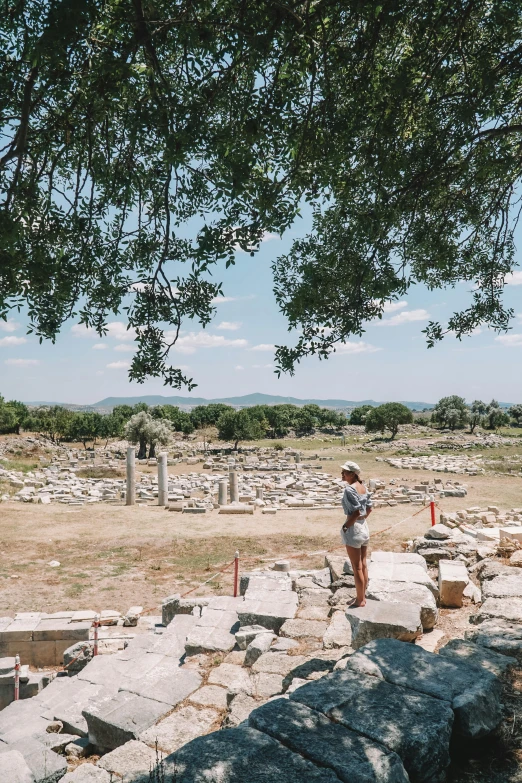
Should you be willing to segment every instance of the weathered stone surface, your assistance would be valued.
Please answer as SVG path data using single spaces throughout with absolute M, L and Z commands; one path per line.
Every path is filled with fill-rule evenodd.
M 186 654 L 189 656 L 210 652 L 230 652 L 235 645 L 235 638 L 234 633 L 224 628 L 208 626 L 196 626 L 189 631 L 185 645 Z
M 254 571 L 242 573 L 240 577 L 240 595 L 245 595 L 248 589 L 259 590 L 292 591 L 292 582 L 290 577 L 287 573 L 268 571 Z
M 511 623 L 498 619 L 486 620 L 475 628 L 471 628 L 465 632 L 465 638 L 481 646 L 509 656 L 512 655 L 520 657 L 522 654 L 522 624 Z
M 252 666 L 258 658 L 269 650 L 273 640 L 277 638 L 273 633 L 265 633 L 257 636 L 247 647 L 244 663 L 246 667 Z
M 510 565 L 513 566 L 518 567 L 522 567 L 522 550 L 516 550 L 510 557 Z
M 260 672 L 285 676 L 293 669 L 300 664 L 304 663 L 309 659 L 304 655 L 299 655 L 291 656 L 284 653 L 280 653 L 268 652 L 260 657 L 252 666 L 252 672 Z
M 206 707 L 210 707 L 222 710 L 226 708 L 227 704 L 227 693 L 226 689 L 215 685 L 207 685 L 194 692 L 190 697 L 190 701 L 194 704 Z
M 486 620 L 500 620 L 517 624 L 522 624 L 522 598 L 511 598 L 507 599 L 493 598 L 487 598 L 478 610 L 477 614 L 470 616 L 470 622 L 474 624 L 478 624 L 482 623 Z M 485 583 L 482 584 L 484 589 Z
M 249 718 L 249 725 L 273 737 L 295 752 L 319 766 L 331 769 L 343 783 L 352 783 L 359 780 L 369 783 L 407 783 L 409 779 L 400 758 L 394 753 L 385 749 L 382 745 L 332 722 L 319 712 L 297 702 L 284 699 L 273 700 L 253 711 Z
M 370 562 L 368 568 L 369 580 L 375 579 L 423 584 L 430 589 L 436 599 L 438 597 L 439 590 L 436 585 L 423 567 L 414 563 L 404 563 Z
M 302 686 L 290 695 L 290 700 L 299 702 L 326 715 L 334 721 L 379 743 L 399 755 L 412 782 L 419 783 L 440 783 L 444 780 L 446 768 L 449 764 L 449 745 L 453 720 L 453 713 L 448 703 L 381 680 L 346 669 L 342 671 L 336 671 L 315 682 Z
M 299 646 L 299 642 L 295 640 L 286 638 L 278 638 L 272 645 L 270 649 L 273 652 L 285 652 L 291 649 L 294 649 Z
M 268 699 L 283 692 L 283 677 L 277 673 L 254 672 L 251 677 L 250 691 L 253 697 L 259 700 Z
M 224 727 L 229 728 L 234 728 L 247 721 L 251 712 L 259 706 L 259 702 L 245 693 L 239 693 L 234 695 L 228 706 L 228 712 L 224 721 Z
M 522 598 L 522 574 L 518 569 L 515 573 L 508 575 L 500 575 L 489 580 L 484 581 L 482 587 L 482 594 L 484 599 L 491 598 L 497 598 L 508 599 L 512 597 Z
M 328 622 L 331 612 L 330 606 L 326 605 L 320 606 L 303 606 L 298 609 L 297 618 L 301 620 L 310 620 Z
M 252 641 L 260 634 L 266 634 L 269 630 L 259 625 L 255 625 L 251 626 L 245 626 L 240 628 L 235 634 L 236 643 L 241 650 L 245 650 Z
M 67 764 L 65 758 L 54 752 L 37 740 L 28 735 L 23 738 L 9 745 L 4 745 L 0 742 L 0 768 L 1 770 L 2 758 L 5 751 L 17 751 L 21 753 L 34 778 L 35 783 L 56 783 L 62 779 L 67 769 Z
M 454 731 L 461 736 L 476 739 L 490 734 L 501 721 L 501 685 L 497 677 L 485 670 L 480 670 L 462 663 L 428 652 L 417 646 L 402 643 L 392 639 L 379 639 L 368 644 L 361 650 L 348 658 L 347 668 L 361 674 L 367 674 L 381 678 L 394 685 L 399 685 L 429 696 L 446 701 L 451 705 L 455 713 Z
M 381 638 L 393 638 L 408 641 L 413 640 L 422 634 L 422 627 L 420 609 L 418 605 L 367 600 L 365 607 L 352 608 L 346 609 L 346 616 L 351 625 L 352 633 L 352 641 L 351 645 L 355 650 L 373 640 Z
M 262 732 L 248 727 L 242 727 L 218 732 L 196 739 L 165 759 L 166 774 L 175 776 L 176 783 L 264 783 L 271 781 L 285 783 L 338 783 L 338 778 L 331 771 L 315 766 Z
M 193 598 L 181 598 L 180 594 L 175 594 L 165 599 L 162 603 L 162 621 L 163 625 L 168 626 L 175 616 L 181 614 L 191 615 L 195 607 L 201 608 L 208 605 L 210 599 L 205 597 Z
M 320 621 L 297 619 L 285 621 L 280 630 L 280 634 L 282 637 L 298 639 L 309 638 L 322 638 L 326 630 L 328 624 L 324 621 Z
M 320 651 L 316 654 L 312 654 L 303 662 L 298 664 L 286 674 L 283 680 L 283 690 L 286 691 L 294 679 L 318 679 L 333 671 L 335 665 L 339 657 L 336 651 Z
M 182 701 L 201 685 L 201 676 L 195 671 L 188 669 L 180 669 L 177 662 L 173 659 L 166 656 L 149 671 L 138 677 L 124 680 L 120 687 L 121 691 L 125 691 L 157 701 L 173 707 Z M 150 653 L 145 657 L 152 657 Z
M 89 739 L 93 745 L 106 749 L 113 749 L 133 739 L 138 739 L 140 734 L 154 724 L 170 710 L 169 705 L 127 692 L 121 692 L 109 700 L 85 709 L 83 713 L 88 725 Z
M 469 579 L 465 565 L 461 561 L 453 560 L 439 560 L 439 582 L 440 604 L 447 607 L 461 607 L 463 602 L 463 592 L 468 583 Z
M 459 661 L 476 668 L 483 669 L 497 676 L 501 676 L 512 667 L 518 665 L 516 658 L 500 654 L 472 642 L 459 639 L 452 639 L 444 646 L 439 651 L 439 655 L 449 658 L 452 660 Z
M 333 613 L 330 623 L 323 636 L 323 648 L 327 649 L 347 647 L 351 647 L 352 634 L 351 625 L 344 611 L 340 610 Z
M 334 582 L 341 578 L 343 574 L 353 574 L 353 570 L 349 559 L 345 556 L 340 556 L 328 554 L 325 557 L 325 566 L 329 568 L 330 570 L 332 581 Z
M 238 615 L 241 626 L 258 624 L 278 634 L 284 622 L 295 617 L 298 606 L 298 595 L 293 592 L 258 591 L 253 598 L 246 598 L 242 607 L 238 609 Z
M 496 560 L 489 559 L 478 565 L 477 574 L 481 582 L 487 581 L 493 579 L 498 576 L 511 576 L 513 573 L 513 568 L 510 566 L 504 565 Z
M 241 690 L 248 691 L 250 680 L 249 673 L 244 667 L 228 663 L 223 663 L 211 670 L 208 679 L 208 684 L 217 685 L 237 692 Z
M 426 563 L 423 557 L 416 553 L 411 553 L 403 552 L 399 553 L 395 552 L 380 551 L 372 551 L 370 557 L 370 562 L 390 562 L 396 564 L 413 564 L 418 565 L 427 571 Z
M 73 771 L 68 773 L 62 778 L 60 783 L 111 783 L 111 776 L 106 770 L 88 763 L 86 763 L 79 766 Z
M 425 534 L 425 538 L 429 540 L 445 540 L 451 538 L 451 530 L 446 526 L 442 524 L 436 524 L 427 530 Z
M 155 749 L 157 743 L 158 749 L 164 753 L 171 753 L 197 737 L 207 734 L 214 727 L 219 716 L 219 712 L 209 708 L 197 708 L 191 705 L 187 705 L 172 713 L 155 725 L 148 729 L 140 735 L 140 740 Z
M 24 757 L 19 751 L 8 749 L 6 752 L 0 753 L 0 779 L 6 783 L 34 783 L 35 779 L 30 768 L 27 764 Z
M 128 777 L 133 779 L 141 773 L 148 778 L 150 769 L 154 766 L 156 759 L 156 752 L 141 741 L 131 740 L 120 747 L 101 757 L 96 765 L 111 773 L 118 775 L 124 779 Z
M 79 737 L 68 744 L 65 748 L 65 756 L 76 759 L 84 758 L 92 753 L 93 749 L 91 744 L 89 742 L 88 738 Z
M 423 630 L 430 630 L 436 624 L 438 617 L 438 611 L 436 601 L 431 591 L 425 586 L 421 584 L 372 579 L 367 590 L 367 598 L 374 600 L 396 603 L 411 603 L 420 607 L 420 614 Z
M 337 589 L 335 593 L 328 598 L 328 604 L 330 607 L 343 608 L 356 597 L 356 591 L 355 587 L 342 587 Z
M 93 654 L 93 642 L 79 642 L 65 649 L 63 656 L 63 662 L 69 676 L 72 676 L 83 670 L 88 663 L 92 660 Z

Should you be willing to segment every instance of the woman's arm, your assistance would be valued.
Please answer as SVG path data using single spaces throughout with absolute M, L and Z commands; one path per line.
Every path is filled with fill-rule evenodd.
M 354 525 L 357 520 L 360 516 L 361 515 L 360 510 L 355 510 L 352 514 L 348 516 L 346 521 L 343 526 L 344 531 L 345 530 Z

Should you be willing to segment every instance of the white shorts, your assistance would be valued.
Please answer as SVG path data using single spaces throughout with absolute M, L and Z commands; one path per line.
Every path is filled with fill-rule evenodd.
M 357 521 L 350 527 L 345 530 L 341 527 L 341 539 L 344 545 L 355 548 L 360 548 L 368 545 L 370 536 L 367 522 L 365 518 L 361 523 Z

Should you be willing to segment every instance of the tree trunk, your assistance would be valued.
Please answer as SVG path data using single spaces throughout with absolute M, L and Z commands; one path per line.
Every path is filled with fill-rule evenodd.
M 146 457 L 146 441 L 142 439 L 140 439 L 139 444 L 139 449 L 138 454 L 137 456 L 138 460 L 145 459 Z
M 150 445 L 148 457 L 149 459 L 154 458 L 156 457 L 155 448 L 155 444 L 153 441 Z
M 237 451 L 238 447 L 239 440 L 236 440 L 235 443 L 234 450 Z

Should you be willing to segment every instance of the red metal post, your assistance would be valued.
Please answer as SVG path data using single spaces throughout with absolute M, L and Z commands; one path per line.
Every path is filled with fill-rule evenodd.
M 238 597 L 238 592 L 239 570 L 239 551 L 236 551 L 234 559 L 234 597 Z
M 14 677 L 15 677 L 14 682 L 14 700 L 17 701 L 19 700 L 20 678 L 20 658 L 17 654 L 15 658 Z
M 99 617 L 98 613 L 95 617 L 93 624 L 94 628 L 94 633 L 93 652 L 93 656 L 97 656 L 98 654 L 98 635 L 99 621 Z
M 430 502 L 431 518 L 431 525 L 434 526 L 436 525 L 435 504 L 435 503 L 433 499 L 432 498 Z

